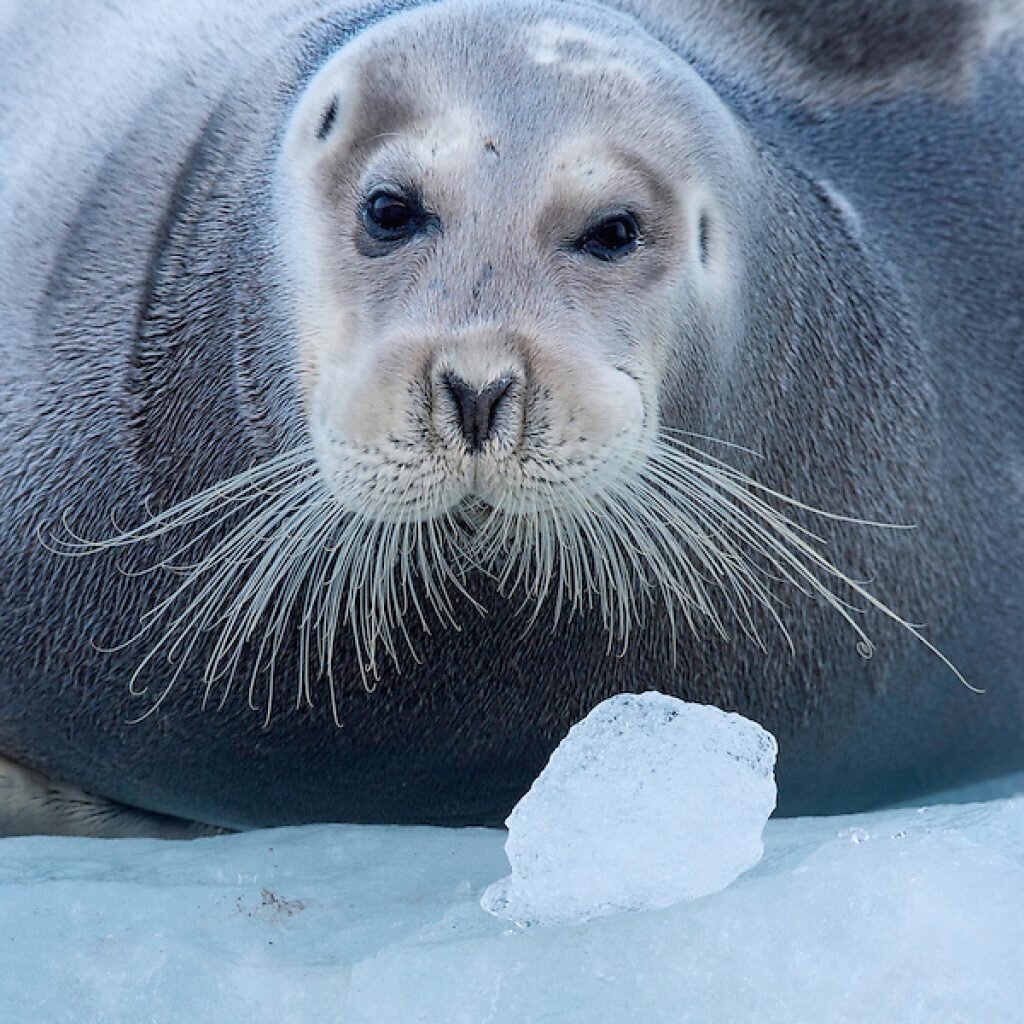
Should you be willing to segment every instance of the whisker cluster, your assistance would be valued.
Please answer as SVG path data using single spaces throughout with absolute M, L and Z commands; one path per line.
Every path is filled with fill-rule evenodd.
M 597 610 L 607 635 L 609 653 L 624 653 L 649 604 L 658 603 L 671 618 L 673 639 L 682 624 L 695 635 L 707 628 L 728 637 L 730 621 L 765 651 L 764 625 L 775 626 L 793 647 L 784 619 L 780 585 L 826 603 L 850 626 L 860 654 L 870 658 L 874 645 L 861 621 L 870 608 L 901 626 L 941 660 L 967 686 L 966 679 L 921 632 L 825 556 L 826 542 L 793 518 L 796 513 L 868 527 L 906 528 L 825 512 L 771 489 L 698 447 L 696 441 L 735 446 L 715 439 L 665 431 L 648 446 L 643 462 L 606 480 L 595 494 L 568 476 L 535 472 L 524 462 L 516 493 L 497 503 L 437 511 L 414 483 L 395 503 L 403 514 L 384 519 L 344 508 L 323 481 L 311 445 L 280 454 L 105 540 L 78 536 L 65 516 L 62 534 L 49 539 L 52 550 L 77 557 L 172 537 L 172 552 L 141 572 L 166 572 L 175 579 L 167 594 L 143 615 L 137 632 L 118 647 L 147 645 L 130 681 L 132 692 L 150 698 L 144 718 L 158 710 L 194 656 L 205 652 L 204 703 L 225 704 L 244 666 L 248 704 L 270 723 L 281 651 L 297 637 L 299 656 L 294 705 L 313 704 L 316 681 L 326 677 L 334 719 L 340 722 L 334 644 L 343 631 L 349 636 L 364 686 L 372 690 L 385 657 L 398 666 L 403 655 L 416 659 L 415 635 L 460 626 L 457 606 L 467 603 L 483 611 L 465 587 L 469 572 L 486 572 L 506 598 L 520 601 L 525 631 L 548 609 L 554 629 L 562 617 Z M 169 666 L 166 680 L 156 693 L 139 683 L 144 672 L 160 658 Z
M 373 688 L 382 652 L 397 663 L 401 646 L 416 657 L 408 626 L 411 620 L 429 632 L 431 618 L 458 629 L 452 594 L 463 590 L 459 530 L 451 513 L 432 518 L 416 515 L 388 521 L 344 510 L 324 483 L 311 446 L 282 454 L 226 480 L 127 531 L 96 541 L 78 535 L 65 517 L 61 535 L 49 538 L 50 548 L 64 555 L 82 556 L 171 537 L 183 538 L 169 554 L 141 572 L 165 571 L 175 579 L 169 593 L 145 613 L 136 632 L 113 650 L 143 643 L 147 649 L 128 681 L 132 694 L 151 698 L 142 719 L 159 709 L 204 640 L 204 707 L 215 698 L 222 707 L 240 676 L 246 650 L 254 651 L 245 677 L 248 704 L 269 722 L 274 708 L 278 663 L 288 639 L 297 635 L 299 654 L 294 705 L 312 704 L 315 680 L 327 677 L 334 720 L 340 721 L 334 666 L 335 637 L 346 628 L 351 636 L 365 687 Z M 162 658 L 168 669 L 167 680 L 155 694 L 140 682 L 147 669 Z

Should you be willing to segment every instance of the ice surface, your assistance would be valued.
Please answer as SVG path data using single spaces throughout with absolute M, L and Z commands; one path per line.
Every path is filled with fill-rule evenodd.
M 1020 1024 L 1024 1019 L 1024 795 L 978 803 L 902 809 L 844 817 L 768 821 L 762 861 L 723 891 L 665 909 L 616 914 L 579 924 L 519 929 L 481 910 L 480 893 L 508 870 L 502 831 L 327 826 L 262 832 L 191 842 L 38 838 L 0 840 L 0 1024 L 609 1024 Z M 957 801 L 979 793 L 973 789 L 948 795 Z M 1024 788 L 1023 776 L 1002 792 Z
M 765 854 L 760 864 L 722 892 L 663 910 L 614 915 L 579 925 L 518 929 L 482 911 L 480 891 L 507 871 L 502 831 L 324 826 L 263 832 L 186 843 L 35 838 L 0 840 L 0 1020 L 5 1024 L 420 1024 L 738 1024 L 1022 1024 L 1024 1000 L 1024 797 L 978 804 L 907 809 L 847 817 L 770 820 L 765 831 Z
M 508 817 L 507 853 L 513 873 L 484 891 L 483 909 L 522 924 L 581 921 L 623 910 L 657 909 L 722 890 L 762 856 L 762 830 L 777 801 L 773 771 L 777 750 L 774 738 L 760 726 L 740 716 L 652 691 L 644 694 L 621 694 L 603 702 L 570 730 L 531 789 Z

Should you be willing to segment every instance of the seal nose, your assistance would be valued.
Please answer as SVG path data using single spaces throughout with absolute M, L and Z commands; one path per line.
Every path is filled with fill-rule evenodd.
M 470 453 L 478 452 L 484 443 L 492 436 L 499 413 L 503 404 L 507 404 L 507 399 L 515 378 L 511 376 L 503 376 L 478 389 L 454 374 L 448 373 L 443 378 L 443 383 L 453 402 L 461 432 Z

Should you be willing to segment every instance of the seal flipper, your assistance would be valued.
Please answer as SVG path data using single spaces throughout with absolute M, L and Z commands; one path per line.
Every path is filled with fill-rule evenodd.
M 184 839 L 221 834 L 227 830 L 139 810 L 86 792 L 75 786 L 54 781 L 35 771 L 0 757 L 0 837 L 41 834 L 101 838 L 147 838 Z

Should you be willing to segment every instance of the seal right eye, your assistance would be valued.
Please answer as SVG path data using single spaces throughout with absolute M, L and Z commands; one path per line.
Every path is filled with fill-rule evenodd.
M 403 197 L 386 191 L 375 191 L 368 199 L 364 207 L 364 219 L 367 229 L 372 236 L 380 240 L 393 241 L 404 239 L 417 231 L 421 224 L 423 217 L 418 205 Z
M 626 211 L 608 217 L 590 229 L 577 243 L 577 248 L 595 258 L 605 262 L 612 262 L 630 254 L 637 249 L 640 238 L 640 229 L 635 217 Z

